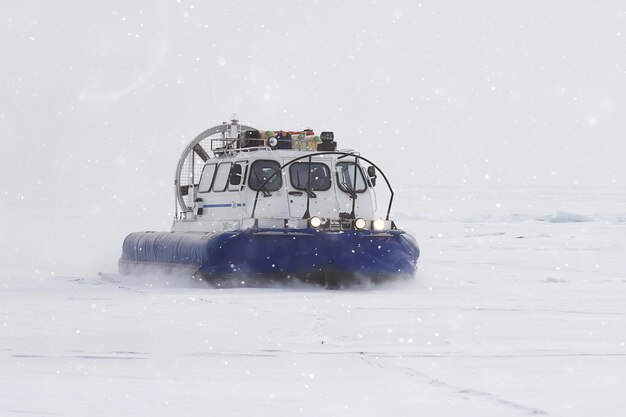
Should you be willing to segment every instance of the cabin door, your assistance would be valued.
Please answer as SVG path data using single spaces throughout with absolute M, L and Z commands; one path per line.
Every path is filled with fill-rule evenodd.
M 330 168 L 326 163 L 303 160 L 291 164 L 286 169 L 288 196 L 290 217 L 295 218 L 302 218 L 306 217 L 308 207 L 308 217 L 317 216 L 325 218 L 332 217 L 336 217 L 337 200 L 331 181 L 332 177 Z
M 343 161 L 336 164 L 336 172 L 335 179 L 337 182 L 337 198 L 339 211 L 342 213 L 352 214 L 353 206 L 355 217 L 362 217 L 366 219 L 373 219 L 376 210 L 375 201 L 374 190 L 367 185 L 364 175 L 360 166 L 350 161 Z

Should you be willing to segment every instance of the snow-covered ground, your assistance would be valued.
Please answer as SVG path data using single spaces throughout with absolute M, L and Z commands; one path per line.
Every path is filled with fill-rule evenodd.
M 121 278 L 113 273 L 124 233 L 150 227 L 139 217 L 123 217 L 124 207 L 112 214 L 89 205 L 60 207 L 44 195 L 37 203 L 22 204 L 18 195 L 4 198 L 0 258 L 0 415 L 5 416 L 295 416 L 519 416 L 536 414 L 554 416 L 622 416 L 626 407 L 626 193 L 623 188 L 530 188 L 406 187 L 398 191 L 394 214 L 399 224 L 416 236 L 423 251 L 414 281 L 337 291 L 314 288 L 209 289 L 180 277 Z

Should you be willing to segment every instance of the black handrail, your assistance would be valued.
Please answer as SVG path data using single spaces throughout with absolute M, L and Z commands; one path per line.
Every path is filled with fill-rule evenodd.
M 394 192 L 387 177 L 379 167 L 368 159 L 351 152 L 333 151 L 324 151 L 322 152 L 317 152 L 305 155 L 295 158 L 284 164 L 276 171 L 267 178 L 258 188 L 256 192 L 251 218 L 254 218 L 255 212 L 256 210 L 259 193 L 272 178 L 288 166 L 302 159 L 309 158 L 309 161 L 313 156 L 330 155 L 342 155 L 342 157 L 351 156 L 355 156 L 355 168 L 357 160 L 363 160 L 375 168 L 383 177 L 388 187 L 391 194 L 390 196 L 388 208 L 386 216 L 386 220 L 389 220 L 389 217 L 394 196 Z M 354 192 L 356 189 L 356 176 L 355 174 L 354 182 L 355 184 L 353 188 Z M 309 189 L 310 187 L 310 179 L 309 181 Z

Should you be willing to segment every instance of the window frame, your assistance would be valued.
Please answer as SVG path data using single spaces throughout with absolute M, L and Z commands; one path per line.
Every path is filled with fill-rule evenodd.
M 241 183 L 237 186 L 231 186 L 230 181 L 230 175 L 229 173 L 229 177 L 227 189 L 230 192 L 234 192 L 243 190 L 246 184 L 247 178 L 246 178 L 248 171 L 249 164 L 247 160 L 243 161 L 236 161 L 231 164 L 234 165 L 239 164 L 243 165 L 242 168 L 242 179 Z M 231 168 L 232 170 L 232 165 Z
M 219 164 L 215 163 L 208 163 L 204 165 L 200 178 L 200 181 L 198 185 L 198 193 L 207 193 L 211 191 L 217 170 L 217 168 Z M 210 181 L 206 190 L 203 190 L 201 187 L 203 183 L 203 179 L 205 178 L 205 170 L 206 170 L 208 166 L 213 166 L 214 168 Z
M 263 191 L 274 192 L 280 190 L 283 186 L 283 182 L 281 170 L 281 165 L 278 161 L 269 159 L 260 159 L 253 161 L 250 165 L 247 184 L 249 188 L 255 191 Z M 256 187 L 253 187 L 250 183 L 254 176 L 254 168 L 257 163 L 265 163 L 269 162 L 276 165 L 277 169 L 276 174 L 272 173 L 277 180 L 278 183 L 276 187 L 268 188 L 273 180 L 267 183 L 264 190 L 261 190 L 260 187 L 265 181 L 261 181 L 260 177 L 253 180 L 258 182 Z
M 355 162 L 341 161 L 336 164 L 335 168 L 337 180 L 338 187 L 344 192 L 350 194 L 351 192 L 355 192 L 361 194 L 367 191 L 368 187 L 366 176 L 364 176 L 362 168 L 357 162 L 356 166 L 358 175 L 360 175 L 362 180 L 363 185 L 363 189 L 358 189 L 358 179 L 357 182 L 357 190 L 352 190 L 346 189 L 340 179 L 339 174 L 339 170 L 341 166 L 348 166 L 352 169 L 351 174 L 354 172 L 354 167 L 351 166 L 356 164 Z M 352 184 L 349 185 L 352 186 Z
M 292 163 L 289 167 L 289 171 L 290 183 L 293 188 L 297 190 L 306 191 L 310 189 L 312 191 L 325 191 L 329 190 L 332 186 L 332 175 L 330 167 L 326 164 L 322 162 L 306 162 L 299 161 Z M 295 166 L 296 170 L 299 165 L 310 165 L 312 169 L 315 166 L 321 166 L 324 168 L 327 175 L 328 182 L 328 186 L 325 188 L 316 188 L 312 187 L 310 188 L 299 186 L 294 183 L 294 177 L 292 174 L 292 170 Z M 308 171 L 307 173 L 307 182 L 308 180 Z
M 213 181 L 212 190 L 214 192 L 224 192 L 228 188 L 230 175 L 230 170 L 232 166 L 232 162 L 230 161 L 226 161 L 228 162 L 221 162 L 218 167 L 215 173 Z M 224 185 L 222 189 L 214 189 L 216 180 L 218 179 L 218 175 L 220 172 L 220 168 L 224 165 L 229 165 L 228 169 L 226 173 L 226 177 Z

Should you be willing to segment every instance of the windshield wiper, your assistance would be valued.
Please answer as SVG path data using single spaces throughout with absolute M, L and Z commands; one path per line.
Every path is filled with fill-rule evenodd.
M 260 190 L 261 190 L 264 197 L 266 197 L 271 196 L 271 192 L 270 192 L 266 189 L 266 185 L 264 185 L 263 184 L 260 179 L 256 170 L 253 170 L 254 175 L 257 181 L 258 186 Z M 263 186 L 261 189 L 261 186 L 262 184 Z
M 315 193 L 311 190 L 309 186 L 305 187 L 303 185 L 301 181 L 300 180 L 300 172 L 296 170 L 296 175 L 297 187 L 295 188 L 302 190 L 306 192 L 309 198 L 315 198 L 317 197 Z
M 300 189 L 305 188 L 302 185 L 300 178 L 300 174 L 299 170 L 296 170 L 296 176 L 297 184 L 297 188 Z
M 344 191 L 348 193 L 352 199 L 357 199 L 357 195 L 355 191 L 350 187 L 349 187 L 345 181 L 341 183 L 341 184 L 344 189 Z

